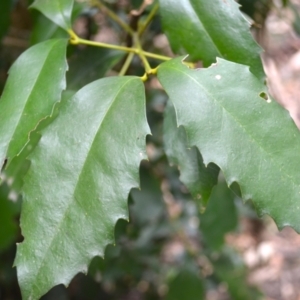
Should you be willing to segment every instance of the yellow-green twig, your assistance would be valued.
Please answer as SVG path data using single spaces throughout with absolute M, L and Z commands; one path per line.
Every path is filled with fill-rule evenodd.
M 148 77 L 148 75 L 146 72 L 144 75 L 140 77 L 143 82 L 147 81 Z
M 145 21 L 140 27 L 138 31 L 138 35 L 141 36 L 152 20 L 157 12 L 159 7 L 159 4 L 158 3 L 154 5 L 147 17 Z
M 129 54 L 120 72 L 120 75 L 124 75 L 128 69 L 133 58 L 135 53 L 139 56 L 143 63 L 147 74 L 156 74 L 156 69 L 152 69 L 147 59 L 149 57 L 160 60 L 167 61 L 173 58 L 144 51 L 141 46 L 139 38 L 138 33 L 135 33 L 133 37 L 135 46 L 131 48 L 127 47 L 110 44 L 92 41 L 84 39 L 79 38 L 75 32 L 71 28 L 68 32 L 70 36 L 70 43 L 76 45 L 82 44 L 85 45 L 100 47 L 122 51 L 129 53 Z
M 73 30 L 69 30 L 68 32 L 69 32 L 71 38 L 70 39 L 70 43 L 76 45 L 80 44 L 93 46 L 106 48 L 123 51 L 128 52 L 138 53 L 138 50 L 134 48 L 132 48 L 121 46 L 110 44 L 92 41 L 84 39 L 79 38 L 74 32 Z
M 147 72 L 145 72 L 145 74 L 141 77 L 140 77 L 143 82 L 147 81 L 147 80 L 150 74 L 151 75 L 155 75 L 157 74 L 158 66 L 157 68 L 151 69 Z
M 145 55 L 144 56 L 144 52 L 140 43 L 139 37 L 137 33 L 135 33 L 134 38 L 134 43 L 137 49 L 137 53 L 142 61 L 144 65 L 146 73 L 148 73 L 151 69 L 151 67 Z
M 97 7 L 110 17 L 110 18 L 120 25 L 125 31 L 131 35 L 135 34 L 134 33 L 134 31 L 116 14 L 101 2 L 102 1 L 96 0 L 90 0 L 91 5 Z
M 158 67 L 151 69 L 151 72 L 150 70 L 149 74 L 156 75 L 158 70 Z
M 165 56 L 149 52 L 145 51 L 143 51 L 143 54 L 147 57 L 148 57 L 160 60 L 167 61 L 172 59 L 172 57 Z
M 122 68 L 119 73 L 119 76 L 121 76 L 125 75 L 132 61 L 135 54 L 136 53 L 130 52 L 132 53 L 129 53 L 122 67 Z

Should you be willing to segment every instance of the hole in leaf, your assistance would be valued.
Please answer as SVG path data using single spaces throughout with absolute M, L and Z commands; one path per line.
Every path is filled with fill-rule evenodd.
M 261 92 L 260 95 L 260 97 L 267 101 L 269 104 L 271 101 L 271 100 L 268 95 L 264 92 Z

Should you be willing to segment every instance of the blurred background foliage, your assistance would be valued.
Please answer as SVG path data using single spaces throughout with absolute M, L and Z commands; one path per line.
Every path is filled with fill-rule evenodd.
M 201 191 L 201 183 L 205 178 L 196 174 L 191 180 L 198 184 L 197 188 L 190 193 L 180 180 L 180 174 L 175 161 L 168 161 L 165 152 L 167 148 L 163 140 L 163 133 L 169 125 L 163 123 L 164 115 L 168 112 L 165 122 L 172 122 L 172 109 L 165 94 L 160 88 L 154 77 L 146 84 L 147 92 L 147 116 L 153 135 L 147 137 L 147 149 L 149 160 L 142 163 L 140 168 L 141 190 L 132 190 L 129 197 L 130 222 L 119 220 L 115 229 L 116 244 L 108 246 L 105 253 L 105 259 L 97 257 L 91 263 L 87 276 L 79 274 L 75 277 L 68 288 L 57 286 L 41 299 L 155 300 L 160 299 L 174 300 L 225 299 L 265 299 L 262 292 L 256 287 L 250 285 L 248 279 L 249 271 L 243 259 L 243 254 L 227 239 L 228 233 L 239 234 L 243 231 L 245 220 L 251 224 L 250 236 L 257 242 L 260 238 L 264 222 L 257 219 L 252 203 L 241 204 L 238 186 L 227 187 L 217 166 L 209 166 L 215 181 L 210 190 Z M 39 135 L 33 132 L 30 143 L 20 157 L 15 158 L 6 172 L 3 183 L 0 187 L 0 300 L 21 299 L 16 276 L 16 269 L 12 267 L 16 249 L 16 243 L 23 241 L 18 223 L 22 199 L 20 193 L 22 178 L 29 166 L 29 162 L 24 160 L 39 139 Z M 38 12 L 28 10 L 31 0 L 0 0 L 0 92 L 3 88 L 9 68 L 18 56 L 29 46 L 50 38 L 63 37 L 67 38 L 66 33 Z M 68 60 L 70 68 L 67 74 L 68 89 L 62 97 L 68 97 L 87 83 L 102 77 L 115 75 L 120 69 L 125 58 L 123 53 L 104 49 L 68 46 Z M 74 29 L 80 36 L 104 42 L 117 43 L 127 38 L 117 25 L 102 13 L 82 2 L 76 2 L 73 13 Z M 264 29 L 266 19 L 272 10 L 288 7 L 293 16 L 292 21 L 296 34 L 300 34 L 299 8 L 294 2 L 266 0 L 241 0 L 242 10 L 252 22 L 254 35 L 260 40 L 260 34 Z M 153 22 L 144 36 L 143 43 L 148 51 L 171 55 L 171 51 L 162 32 L 159 17 L 155 17 Z M 106 0 L 105 4 L 115 11 L 122 19 L 127 20 L 131 10 L 140 8 L 143 0 Z M 192 169 L 195 164 L 203 165 L 200 153 L 195 149 L 190 149 L 188 154 Z M 137 58 L 132 64 L 127 74 L 142 75 L 143 71 Z M 140 18 L 145 18 L 151 9 L 147 7 Z M 184 137 L 184 130 L 178 128 L 178 136 Z M 200 191 L 203 197 L 201 202 L 198 196 Z M 39 126 L 46 126 L 47 120 Z

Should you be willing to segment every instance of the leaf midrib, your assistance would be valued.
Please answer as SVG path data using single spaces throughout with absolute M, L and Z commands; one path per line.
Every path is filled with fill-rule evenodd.
M 58 42 L 59 44 L 60 40 L 57 40 L 52 46 L 44 60 L 40 69 L 39 73 L 34 82 L 32 85 L 32 88 L 25 101 L 24 102 L 24 106 L 21 112 L 13 132 L 12 131 L 11 138 L 12 139 L 9 143 L 7 147 L 6 154 L 7 152 L 8 159 L 10 158 L 8 154 L 10 147 L 11 143 L 13 142 L 13 138 L 16 132 L 16 131 L 20 124 L 20 122 L 28 105 L 29 100 L 40 78 L 41 74 L 42 74 L 47 61 L 51 55 L 51 54 L 55 47 L 54 47 Z M 29 140 L 29 135 L 28 138 L 26 142 L 21 149 L 18 150 L 18 155 L 27 144 Z M 51 113 L 50 111 L 50 114 L 46 116 L 43 117 L 45 117 L 49 116 Z M 34 130 L 34 128 L 31 129 Z
M 223 57 L 225 56 L 223 55 L 221 50 L 220 50 L 218 45 L 207 29 L 207 28 L 202 21 L 200 17 L 194 8 L 194 7 L 191 1 L 189 1 L 190 6 L 193 8 L 194 12 L 198 19 L 200 24 L 202 24 L 203 27 L 205 31 L 204 31 L 212 43 L 215 47 L 215 48 L 220 56 Z M 211 1 L 215 1 L 213 0 L 208 0 Z
M 67 24 L 69 23 L 64 14 L 64 11 L 62 7 L 62 1 L 58 0 L 55 2 L 58 4 L 58 8 L 61 13 L 61 14 L 63 18 L 63 20 L 65 24 L 67 29 L 69 29 L 70 26 Z
M 165 68 L 167 68 L 172 69 L 185 75 L 193 80 L 203 91 L 207 93 L 210 98 L 214 100 L 215 103 L 219 104 L 220 108 L 221 106 L 224 111 L 226 111 L 229 116 L 234 120 L 236 124 L 238 124 L 241 129 L 257 144 L 259 149 L 261 149 L 261 152 L 265 153 L 267 157 L 269 157 L 273 165 L 276 166 L 276 169 L 279 169 L 279 174 L 283 174 L 293 185 L 295 187 L 299 186 L 298 185 L 298 184 L 294 182 L 293 177 L 286 173 L 286 172 L 285 168 L 283 173 L 282 170 L 278 165 L 273 159 L 270 153 L 268 153 L 252 135 L 253 134 L 248 133 L 248 132 L 244 126 L 242 126 L 243 124 L 237 121 L 237 119 L 216 99 L 213 96 L 208 90 L 204 88 L 204 86 L 199 83 L 195 78 L 179 69 L 175 68 L 171 66 L 165 66 Z M 185 127 L 183 123 L 182 125 Z
M 78 175 L 78 178 L 74 186 L 74 191 L 73 195 L 70 196 L 71 202 L 70 200 L 68 204 L 62 217 L 60 221 L 56 227 L 55 233 L 52 237 L 48 247 L 43 258 L 36 274 L 35 278 L 38 278 L 48 253 L 50 250 L 54 240 L 56 238 L 59 231 L 71 206 L 76 200 L 78 204 L 77 198 L 75 197 L 77 188 L 81 178 L 84 167 L 89 156 L 91 150 L 95 141 L 95 139 L 102 126 L 105 121 L 108 114 L 119 95 L 124 86 L 127 85 L 130 81 L 138 79 L 136 78 L 129 78 L 120 88 L 104 115 L 102 121 L 95 132 L 95 134 L 91 143 L 91 146 L 89 151 L 87 151 L 87 155 L 83 161 L 82 167 Z

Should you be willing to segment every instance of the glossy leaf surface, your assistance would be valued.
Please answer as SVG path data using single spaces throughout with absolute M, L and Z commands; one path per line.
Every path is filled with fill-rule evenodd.
M 71 19 L 74 2 L 74 0 L 36 0 L 30 7 L 38 10 L 42 13 L 53 22 L 64 29 L 67 30 L 71 29 Z
M 48 39 L 59 38 L 68 38 L 69 34 L 61 27 L 48 18 L 43 14 L 35 10 L 34 19 L 34 26 L 32 30 L 31 37 L 30 41 L 32 45 L 44 41 Z M 88 3 L 83 3 L 75 2 L 72 11 L 72 21 L 76 20 L 82 13 L 85 9 Z
M 201 155 L 195 147 L 191 148 L 188 148 L 186 133 L 183 127 L 177 127 L 176 116 L 174 106 L 169 102 L 165 110 L 164 123 L 164 147 L 170 163 L 178 166 L 180 173 L 180 179 L 186 186 L 192 195 L 194 199 L 201 200 L 206 204 L 211 193 L 213 186 L 217 184 L 219 169 L 215 164 L 211 164 L 206 167 L 203 162 Z
M 65 75 L 67 68 L 66 58 L 65 57 L 67 40 L 50 40 L 32 47 L 22 54 L 14 64 L 10 70 L 8 79 L 2 96 L 0 100 L 0 168 L 7 157 L 9 160 L 18 154 L 27 143 L 29 132 L 35 128 L 40 120 L 51 114 L 54 104 L 61 99 L 61 93 L 65 86 Z
M 299 214 L 300 208 L 300 174 L 299 170 L 300 162 L 300 133 L 286 110 L 274 102 L 267 101 L 260 97 L 260 93 L 266 93 L 265 86 L 250 72 L 248 67 L 219 59 L 217 64 L 207 69 L 193 70 L 182 64 L 181 60 L 178 58 L 161 65 L 158 70 L 158 78 L 172 100 L 176 111 L 178 126 L 182 125 L 186 129 L 189 146 L 197 146 L 204 159 L 204 163 L 214 162 L 221 168 L 228 183 L 237 182 L 240 186 L 244 200 L 252 199 L 259 214 L 269 214 L 273 217 L 280 228 L 286 225 L 290 225 L 300 232 Z
M 264 78 L 264 73 L 260 58 L 261 49 L 256 43 L 251 35 L 249 28 L 249 24 L 239 10 L 238 4 L 233 0 L 216 0 L 212 1 L 202 0 L 184 0 L 180 1 L 168 0 L 160 0 L 161 13 L 163 26 L 171 44 L 172 48 L 175 53 L 185 53 L 190 54 L 192 59 L 203 61 L 204 66 L 208 66 L 215 62 L 217 57 L 221 57 L 227 60 L 250 66 L 253 73 L 260 78 Z
M 119 218 L 128 219 L 127 199 L 130 189 L 139 185 L 138 175 L 140 162 L 145 156 L 145 137 L 149 132 L 145 111 L 145 93 L 142 81 L 136 77 L 110 77 L 92 83 L 82 89 L 61 106 L 59 116 L 42 133 L 42 137 L 31 158 L 31 167 L 25 178 L 24 193 L 24 200 L 21 218 L 21 227 L 25 240 L 18 248 L 16 262 L 19 281 L 24 299 L 38 299 L 53 286 L 62 283 L 67 285 L 77 272 L 85 272 L 93 256 L 103 256 L 106 245 L 114 242 L 114 226 Z
M 23 184 L 23 179 L 29 168 L 30 164 L 28 157 L 34 150 L 37 145 L 40 138 L 41 137 L 40 132 L 45 128 L 51 124 L 58 115 L 60 106 L 68 99 L 76 93 L 68 90 L 62 93 L 61 101 L 55 104 L 51 116 L 43 119 L 38 125 L 36 129 L 29 134 L 29 141 L 19 154 L 12 159 L 10 163 L 0 176 L 0 180 L 2 176 L 5 180 L 10 183 L 10 188 L 15 194 L 20 194 Z

